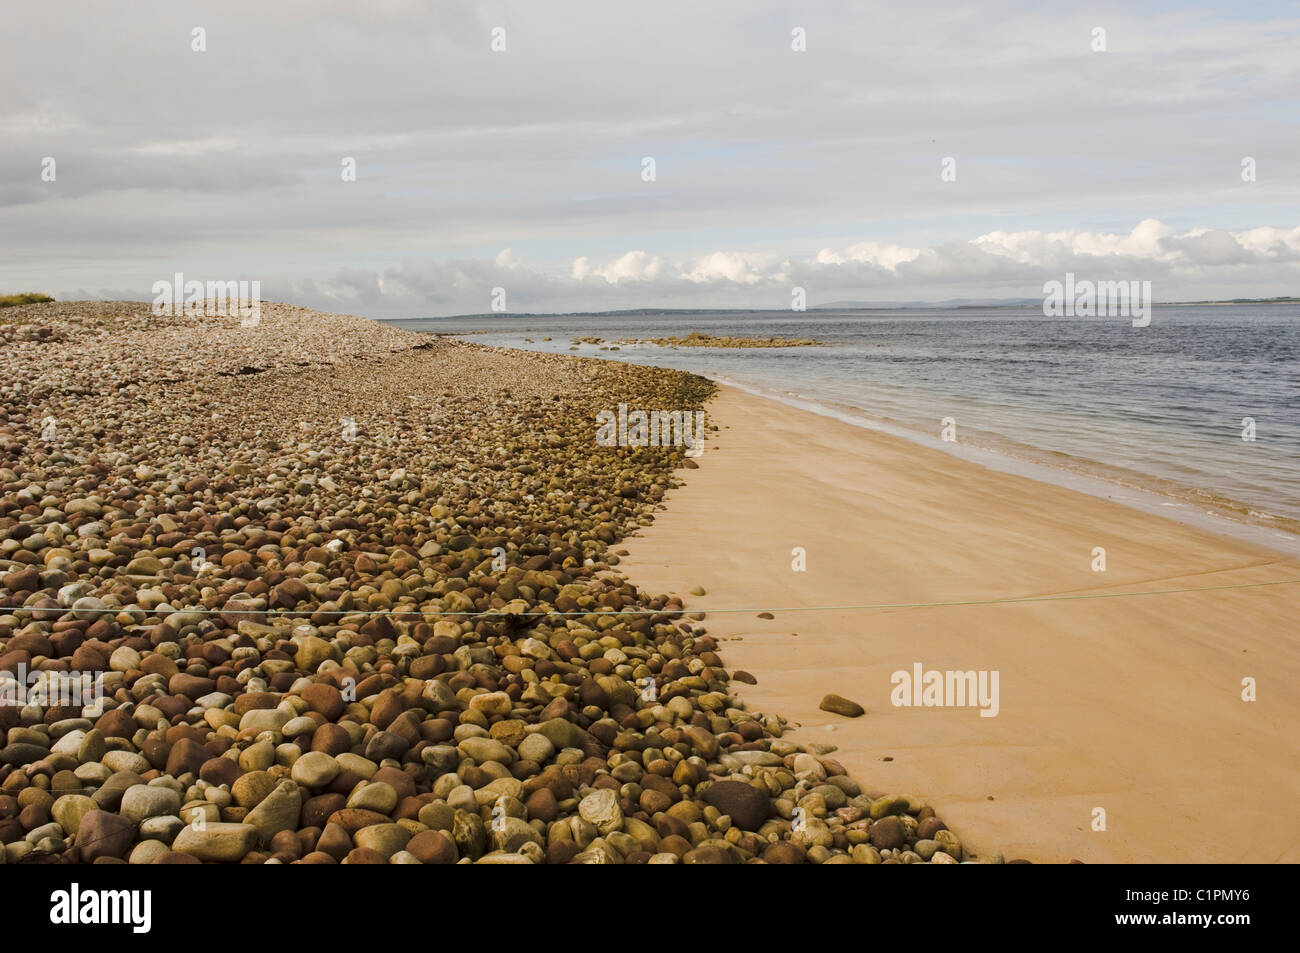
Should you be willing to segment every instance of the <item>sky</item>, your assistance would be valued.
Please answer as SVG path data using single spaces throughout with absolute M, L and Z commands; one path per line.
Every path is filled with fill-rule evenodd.
M 0 292 L 44 291 L 62 299 L 150 299 L 158 280 L 259 280 L 263 298 L 380 318 L 488 312 L 495 301 L 516 313 L 634 308 L 789 308 L 799 288 L 809 307 L 840 301 L 886 302 L 1039 297 L 1050 279 L 1150 280 L 1156 301 L 1300 294 L 1300 3 L 896 3 L 660 0 L 650 4 L 541 0 L 202 3 L 6 0 L 0 46 Z

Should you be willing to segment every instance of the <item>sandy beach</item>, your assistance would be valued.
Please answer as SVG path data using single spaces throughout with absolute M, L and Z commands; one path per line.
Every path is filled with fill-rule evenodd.
M 0 326 L 7 380 L 0 417 L 0 854 L 7 863 L 831 863 L 1297 860 L 1291 801 L 1300 779 L 1287 729 L 1297 721 L 1294 560 L 724 387 L 680 371 L 449 341 L 347 317 L 268 303 L 257 325 L 214 314 L 155 315 L 138 303 L 66 302 L 18 306 Z M 624 405 L 708 411 L 711 433 L 698 464 L 681 446 L 604 445 L 596 423 Z M 917 671 L 985 673 L 983 708 L 891 705 L 892 676 Z M 819 710 L 827 692 L 866 706 L 858 719 Z M 1258 701 L 1241 700 L 1245 677 L 1257 679 Z M 1096 546 L 1106 549 L 1106 572 L 1093 572 Z
M 387 902 L 412 887 L 458 894 L 464 866 L 968 866 L 910 882 L 888 872 L 817 880 L 814 897 L 745 916 L 768 944 L 780 913 L 849 912 L 874 944 L 946 945 L 965 937 L 1233 938 L 1288 920 L 1274 875 L 1300 858 L 1300 259 L 1300 13 L 1296 3 L 1002 4 L 969 9 L 917 4 L 620 3 L 74 3 L 6 6 L 0 258 L 0 879 L 10 941 L 156 937 L 170 948 L 285 935 L 295 945 L 371 945 L 392 925 L 475 946 L 501 926 L 573 941 L 581 931 L 537 906 L 594 913 L 567 884 L 486 899 L 509 916 Z M 267 890 L 248 866 L 344 866 L 299 910 L 306 870 Z M 640 904 L 602 900 L 596 937 L 646 934 Z M 744 945 L 736 914 L 696 917 Z
M 1264 585 L 1300 578 L 1300 564 L 1277 553 L 1044 483 L 1000 473 L 905 441 L 724 387 L 707 408 L 720 433 L 650 527 L 629 542 L 621 568 L 641 586 L 681 594 L 690 609 L 709 612 L 704 624 L 730 667 L 757 677 L 741 694 L 752 709 L 779 711 L 803 726 L 790 737 L 838 745 L 834 754 L 868 789 L 922 795 L 972 847 L 1039 862 L 1295 862 L 1300 859 L 1300 827 L 1292 809 L 1300 781 L 1293 729 L 1300 720 L 1300 648 L 1296 641 L 1300 584 Z M 891 705 L 891 674 L 923 669 L 999 672 L 999 713 L 983 718 L 974 707 L 907 707 Z M 771 621 L 756 617 L 763 608 L 969 602 L 947 607 L 779 611 Z M 818 710 L 828 691 L 859 701 L 868 714 L 852 720 Z M 1257 701 L 1242 700 L 1245 678 L 1257 680 Z M 806 550 L 806 572 L 792 569 L 794 547 Z M 1093 571 L 1095 546 L 1105 549 L 1106 571 Z M 1245 587 L 1129 596 L 1127 592 Z M 978 604 L 1023 597 L 1045 602 Z

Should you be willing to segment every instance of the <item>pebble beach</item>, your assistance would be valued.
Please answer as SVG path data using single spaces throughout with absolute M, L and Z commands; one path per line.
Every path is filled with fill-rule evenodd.
M 364 319 L 264 303 L 258 323 L 192 313 L 160 317 L 138 302 L 60 302 L 9 307 L 0 318 L 0 676 L 19 703 L 0 704 L 0 862 L 25 863 L 233 864 L 898 863 L 1003 862 L 994 850 L 975 855 L 917 791 L 884 791 L 876 778 L 848 772 L 829 742 L 794 741 L 782 712 L 751 710 L 724 659 L 726 646 L 689 600 L 643 588 L 619 567 L 624 541 L 652 525 L 666 498 L 698 465 L 678 447 L 598 447 L 595 415 L 618 405 L 704 410 L 715 386 L 683 371 L 495 348 L 398 330 Z M 22 670 L 48 681 L 63 673 L 93 674 L 103 697 L 85 706 L 42 697 Z M 861 719 L 861 706 L 841 698 L 825 711 L 847 723 Z

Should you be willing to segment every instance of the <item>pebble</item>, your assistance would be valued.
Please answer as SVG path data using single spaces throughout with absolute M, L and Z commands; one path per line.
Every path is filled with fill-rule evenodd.
M 243 823 L 256 829 L 262 843 L 269 843 L 274 835 L 281 831 L 297 829 L 302 806 L 301 794 L 297 784 L 289 778 L 281 781 L 243 817 Z
M 338 776 L 342 769 L 333 756 L 321 752 L 312 751 L 302 755 L 294 763 L 291 770 L 291 775 L 294 781 L 308 788 L 321 788 L 326 786 Z
M 836 694 L 826 694 L 818 705 L 821 710 L 851 718 L 856 718 L 865 714 L 865 709 L 859 704 Z
M 358 831 L 354 836 L 354 841 L 359 848 L 373 851 L 387 859 L 406 847 L 412 835 L 401 825 L 394 823 L 386 823 L 367 826 Z
M 150 763 L 142 755 L 128 751 L 116 750 L 107 752 L 100 760 L 104 765 L 115 772 L 129 772 L 137 774 L 142 774 L 152 769 Z
M 136 834 L 136 826 L 130 819 L 114 813 L 96 809 L 84 814 L 78 827 L 75 838 L 83 862 L 91 862 L 100 857 L 123 858 L 133 842 Z
M 481 764 L 488 761 L 508 764 L 516 759 L 514 754 L 509 747 L 490 738 L 472 737 L 461 741 L 458 747 L 462 754 L 472 758 Z
M 229 863 L 236 863 L 252 850 L 258 835 L 257 829 L 244 823 L 208 823 L 198 830 L 191 824 L 183 828 L 177 835 L 171 846 L 173 851 L 190 855 L 201 861 Z
M 406 850 L 422 864 L 453 864 L 459 859 L 455 842 L 440 830 L 429 830 L 415 834 L 406 844 Z
M 258 734 L 264 731 L 279 732 L 289 721 L 290 717 L 287 713 L 279 709 L 256 709 L 246 712 L 242 717 L 239 724 L 239 731 Z
M 398 795 L 391 785 L 381 782 L 362 782 L 353 791 L 347 802 L 348 808 L 374 811 L 379 814 L 387 815 L 393 811 L 398 802 Z
M 731 817 L 733 824 L 744 830 L 757 831 L 768 818 L 771 812 L 771 803 L 767 795 L 748 783 L 730 780 L 712 783 L 704 793 L 704 800 L 722 813 Z
M 153 864 L 157 858 L 169 852 L 168 844 L 158 840 L 148 839 L 140 842 L 133 847 L 128 858 L 128 863 L 135 865 Z
M 593 792 L 582 799 L 578 806 L 579 816 L 605 834 L 621 829 L 623 821 L 623 814 L 618 802 L 617 794 L 609 789 L 602 789 Z
M 554 742 L 540 732 L 534 732 L 519 742 L 519 758 L 539 764 L 544 764 L 554 756 L 555 752 Z
M 625 454 L 591 446 L 594 412 L 620 403 L 699 408 L 713 385 L 683 372 L 481 347 L 414 334 L 372 322 L 266 302 L 256 335 L 235 321 L 182 315 L 159 321 L 141 304 L 79 302 L 19 306 L 51 331 L 39 347 L 0 347 L 6 382 L 0 416 L 0 657 L 105 673 L 102 711 L 0 708 L 0 828 L 7 860 L 46 850 L 84 861 L 270 863 L 866 863 L 963 859 L 960 842 L 916 799 L 904 797 L 882 814 L 822 745 L 782 739 L 786 721 L 748 713 L 734 690 L 756 681 L 743 670 L 728 676 L 717 644 L 676 596 L 640 591 L 617 570 L 619 540 L 645 525 L 691 463 L 674 450 Z M 59 420 L 58 442 L 32 440 L 33 406 Z M 0 322 L 0 345 L 14 342 L 12 325 Z M 335 425 L 348 417 L 357 425 L 353 440 Z
M 139 835 L 144 838 L 156 839 L 162 842 L 170 844 L 180 830 L 187 823 L 179 817 L 174 815 L 162 815 L 149 818 L 142 822 L 139 827 Z
M 60 797 L 54 801 L 50 811 L 52 818 L 59 823 L 64 834 L 69 837 L 76 834 L 85 815 L 96 808 L 95 802 L 88 796 L 77 794 L 68 794 Z
M 889 816 L 872 823 L 869 830 L 870 845 L 880 850 L 901 848 L 907 841 L 906 830 L 900 818 L 896 816 Z
M 179 811 L 181 804 L 180 794 L 170 788 L 159 785 L 136 784 L 125 791 L 122 797 L 119 808 L 120 814 L 138 824 L 146 819 L 166 815 L 174 815 Z

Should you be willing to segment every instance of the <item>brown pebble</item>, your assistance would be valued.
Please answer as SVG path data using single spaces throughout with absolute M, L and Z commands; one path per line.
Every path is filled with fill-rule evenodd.
M 568 864 L 580 851 L 579 845 L 571 841 L 552 841 L 549 845 L 546 852 L 546 864 Z
M 315 851 L 305 855 L 299 862 L 302 864 L 337 864 L 338 862 L 335 858 L 328 854 L 320 851 Z
M 559 806 L 554 794 L 550 789 L 543 788 L 530 794 L 524 803 L 530 819 L 538 819 L 549 824 L 559 817 Z
M 189 854 L 173 851 L 166 851 L 157 855 L 151 862 L 153 864 L 170 865 L 189 864 L 201 864 L 202 862 L 197 858 Z
M 405 849 L 424 864 L 455 864 L 458 854 L 455 843 L 441 831 L 427 830 L 417 834 L 407 842 Z
M 772 864 L 801 864 L 806 862 L 806 852 L 801 846 L 789 841 L 779 841 L 769 845 L 764 851 L 762 856 L 765 861 Z
M 683 864 L 728 864 L 733 863 L 733 858 L 729 851 L 711 845 L 697 848 L 687 852 L 682 859 Z
M 919 821 L 917 829 L 917 839 L 932 839 L 934 834 L 938 831 L 947 829 L 946 825 L 937 817 L 933 816 Z
M 906 844 L 906 829 L 901 819 L 897 816 L 889 816 L 873 822 L 869 829 L 868 835 L 871 844 L 878 849 L 898 849 Z
M 834 693 L 823 696 L 818 709 L 851 718 L 861 717 L 865 713 L 865 709 L 859 704 Z

